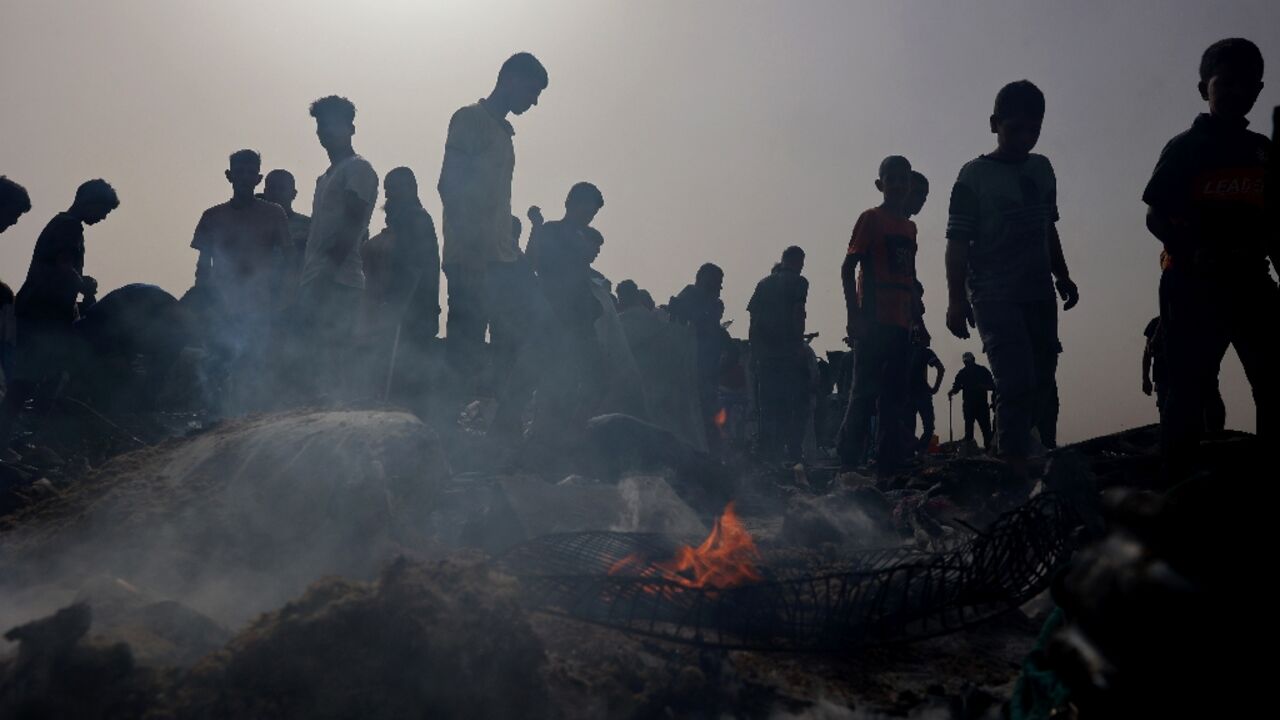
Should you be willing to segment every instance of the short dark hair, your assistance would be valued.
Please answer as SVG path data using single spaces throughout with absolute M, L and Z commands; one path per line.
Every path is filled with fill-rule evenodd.
M 0 207 L 14 212 L 20 215 L 31 210 L 31 201 L 28 193 L 23 186 L 5 176 L 0 176 Z
M 75 203 L 92 202 L 102 202 L 107 204 L 113 209 L 119 206 L 119 198 L 114 188 L 103 179 L 93 179 L 80 184 L 75 194 Z
M 603 208 L 604 202 L 602 193 L 597 186 L 589 182 L 579 182 L 572 186 L 567 195 L 566 200 L 566 204 L 579 200 L 592 203 L 598 208 Z
M 502 82 L 505 78 L 520 77 L 532 80 L 544 89 L 548 86 L 549 80 L 548 74 L 545 68 L 535 56 L 527 52 L 519 52 L 508 58 L 501 67 L 498 76 L 498 81 Z
M 993 114 L 998 120 L 1008 119 L 1016 116 L 1023 115 L 1029 116 L 1038 120 L 1042 120 L 1045 114 L 1045 96 L 1039 88 L 1028 80 L 1020 80 L 1008 84 L 1001 88 L 995 99 Z
M 243 164 L 249 164 L 256 167 L 261 168 L 261 157 L 256 151 L 249 149 L 242 149 L 234 152 L 229 156 L 229 165 L 232 166 Z
M 878 168 L 878 177 L 883 177 L 890 168 L 896 166 L 903 166 L 908 170 L 912 169 L 910 163 L 906 157 L 899 155 L 892 155 L 883 159 Z
M 1213 43 L 1203 53 L 1199 68 L 1200 80 L 1206 82 L 1224 66 L 1233 67 L 1261 79 L 1264 71 L 1264 60 L 1259 48 L 1252 41 L 1242 38 L 1227 38 Z
M 805 251 L 798 246 L 793 245 L 784 250 L 781 256 L 782 261 L 786 262 L 790 260 L 803 260 L 805 257 Z
M 310 116 L 317 119 L 328 118 L 344 121 L 349 124 L 354 125 L 356 109 L 353 103 L 345 97 L 331 95 L 319 99 L 313 102 L 310 107 Z
M 695 277 L 695 283 L 699 282 L 706 277 L 715 277 L 724 278 L 724 272 L 720 267 L 713 263 L 705 263 L 698 268 Z
M 927 188 L 929 187 L 929 182 L 926 176 L 917 171 L 913 170 L 911 174 L 913 185 L 917 184 Z
M 265 182 L 269 184 L 273 184 L 277 182 L 282 181 L 287 178 L 288 182 L 296 186 L 296 181 L 293 175 L 290 171 L 283 169 L 274 169 L 265 175 Z

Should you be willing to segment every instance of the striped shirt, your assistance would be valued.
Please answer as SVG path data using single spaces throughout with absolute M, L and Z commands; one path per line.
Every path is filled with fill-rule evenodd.
M 1043 155 L 1031 154 L 1021 162 L 1010 162 L 983 156 L 969 162 L 963 167 L 953 188 L 950 202 L 947 237 L 968 244 L 968 290 L 971 301 L 1024 302 L 1054 299 L 1050 242 L 1050 230 L 1058 218 L 1056 179 L 1051 164 Z

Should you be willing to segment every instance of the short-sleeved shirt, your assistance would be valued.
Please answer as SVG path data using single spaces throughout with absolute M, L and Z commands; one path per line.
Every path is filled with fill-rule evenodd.
M 256 295 L 270 290 L 271 282 L 284 254 L 292 251 L 287 217 L 280 205 L 254 198 L 242 205 L 237 205 L 230 201 L 210 208 L 203 213 L 194 232 L 191 247 L 212 256 L 212 275 L 210 279 L 214 286 L 225 292 Z
M 962 169 L 953 188 L 950 202 L 947 237 L 968 244 L 968 291 L 972 302 L 1017 302 L 1055 300 L 1052 272 L 1051 231 L 1058 218 L 1056 178 L 1049 160 L 1041 155 L 1031 154 L 1023 161 L 1013 162 L 982 156 L 967 163 Z
M 780 266 L 767 277 L 759 281 L 747 306 L 750 317 L 749 335 L 753 356 L 763 359 L 790 355 L 794 357 L 804 343 L 804 331 L 803 322 L 809 286 L 807 279 L 792 269 Z
M 858 302 L 866 318 L 880 323 L 909 328 L 914 318 L 916 273 L 915 262 L 917 250 L 916 227 L 911 220 L 897 216 L 881 208 L 873 208 L 862 213 L 855 225 L 848 247 L 848 254 L 861 256 L 857 286 Z
M 328 274 L 337 284 L 362 289 L 365 283 L 361 255 L 361 246 L 368 235 L 368 227 L 377 198 L 379 183 L 378 175 L 368 161 L 358 155 L 352 155 L 331 166 L 317 180 L 313 203 L 310 229 L 300 281 L 303 285 Z M 345 256 L 336 263 L 328 255 L 338 241 L 337 232 L 345 224 L 347 192 L 352 192 L 366 204 L 363 216 L 358 223 L 360 236 Z
M 60 212 L 50 220 L 37 239 L 26 279 L 16 296 L 15 307 L 16 316 L 21 320 L 38 320 L 70 325 L 75 319 L 75 303 L 79 292 L 84 263 L 84 227 L 80 220 L 69 213 Z
M 446 265 L 468 265 L 479 268 L 491 262 L 515 262 L 521 253 L 511 230 L 511 190 L 515 161 L 513 138 L 514 130 L 509 122 L 487 109 L 484 100 L 457 110 L 450 120 L 439 186 L 443 209 L 442 217 L 444 238 L 442 261 Z
M 1202 114 L 1196 118 L 1191 128 L 1166 143 L 1143 194 L 1143 201 L 1156 211 L 1188 222 L 1195 238 L 1196 252 L 1226 263 L 1234 269 L 1266 272 L 1267 234 L 1264 195 L 1264 179 L 1271 142 L 1265 136 L 1248 130 L 1246 120 L 1233 121 Z
M 963 405 L 970 408 L 983 408 L 987 406 L 988 392 L 994 388 L 994 380 L 989 370 L 983 366 L 975 365 L 962 367 L 954 378 L 952 389 L 962 391 Z

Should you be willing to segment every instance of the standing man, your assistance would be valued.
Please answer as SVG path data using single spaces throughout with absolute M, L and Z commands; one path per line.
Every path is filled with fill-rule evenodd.
M 438 187 L 443 207 L 443 235 L 442 267 L 448 283 L 448 305 L 446 351 L 450 364 L 474 390 L 483 364 L 482 356 L 486 327 L 492 324 L 495 344 L 520 345 L 528 327 L 521 319 L 529 310 L 529 299 L 537 294 L 536 281 L 512 235 L 511 189 L 515 159 L 513 140 L 514 131 L 507 116 L 523 114 L 536 104 L 549 79 L 546 70 L 531 53 L 517 53 L 503 63 L 491 95 L 456 111 L 450 121 Z M 503 384 L 509 368 L 495 369 L 498 386 Z
M 768 460 L 780 459 L 793 463 L 801 462 L 809 392 L 808 351 L 804 338 L 808 281 L 801 275 L 806 257 L 803 249 L 792 245 L 786 249 L 771 274 L 758 283 L 747 307 L 750 317 L 749 338 L 757 390 L 756 398 L 760 416 L 760 452 Z
M 16 318 L 14 310 L 14 293 L 8 285 L 0 280 L 0 369 L 6 386 L 12 381 L 14 368 L 14 355 L 16 347 Z M 25 188 L 7 177 L 0 175 L 0 234 L 17 222 L 20 217 L 31 209 L 30 198 Z
M 948 396 L 952 397 L 962 393 L 962 408 L 964 423 L 964 440 L 969 443 L 974 441 L 973 431 L 975 421 L 981 430 L 984 450 L 990 450 L 991 430 L 991 422 L 989 394 L 996 386 L 989 369 L 977 364 L 975 356 L 970 352 L 965 352 L 962 357 L 964 367 L 957 373 Z
M 260 172 L 261 158 L 255 151 L 246 149 L 232 153 L 225 176 L 232 189 L 232 199 L 207 209 L 199 220 L 191 245 L 199 254 L 195 275 L 196 285 L 210 288 L 215 305 L 212 318 L 215 326 L 210 333 L 216 354 L 225 366 L 230 385 L 226 401 L 234 411 L 244 410 L 251 401 L 264 397 L 263 360 L 270 337 L 272 305 L 278 296 L 281 274 L 292 252 L 285 212 L 279 205 L 254 197 L 254 190 L 262 179 Z
M 97 281 L 84 274 L 84 226 L 97 224 L 120 204 L 116 191 L 103 179 L 86 181 L 77 189 L 72 206 L 52 219 L 37 239 L 26 279 L 16 297 L 15 305 L 18 342 L 15 375 L 0 409 L 0 444 L 7 443 L 14 422 L 28 399 L 38 394 L 40 409 L 46 409 L 54 398 L 63 373 L 69 368 L 72 338 L 71 328 L 78 315 L 77 297 L 83 296 L 85 306 L 96 301 Z
M 291 258 L 293 262 L 285 269 L 284 292 L 291 296 L 296 293 L 297 282 L 305 252 L 311 221 L 310 217 L 296 211 L 292 206 L 297 194 L 295 177 L 288 170 L 277 169 L 269 172 L 265 177 L 263 199 L 280 206 L 286 214 L 290 239 L 293 247 Z
M 729 338 L 721 323 L 724 313 L 724 305 L 721 298 L 724 276 L 723 269 L 712 263 L 704 263 L 696 272 L 695 281 L 669 300 L 667 310 L 672 320 L 691 326 L 696 337 L 696 364 L 698 396 L 708 449 L 714 456 L 719 454 L 720 430 L 715 421 L 719 409 L 718 382 L 721 356 Z
M 379 180 L 374 167 L 353 150 L 355 106 L 345 97 L 330 96 L 314 101 L 309 114 L 316 120 L 318 140 L 329 156 L 330 167 L 317 179 L 310 228 L 300 279 L 299 299 L 307 344 L 317 365 L 314 381 L 321 384 L 312 394 L 328 394 L 331 398 L 344 396 L 352 373 L 344 366 L 354 339 L 355 323 L 365 284 L 360 249 L 368 234 L 368 227 L 378 194 Z
M 912 330 L 912 342 L 910 366 L 910 382 L 908 411 L 909 417 L 909 427 L 913 444 L 919 452 L 928 452 L 936 426 L 933 398 L 939 390 L 945 375 L 945 368 L 936 354 L 930 347 L 931 338 L 921 323 Z M 915 431 L 917 415 L 922 425 L 922 435 L 915 437 Z M 928 368 L 935 369 L 935 378 L 931 384 L 928 379 Z

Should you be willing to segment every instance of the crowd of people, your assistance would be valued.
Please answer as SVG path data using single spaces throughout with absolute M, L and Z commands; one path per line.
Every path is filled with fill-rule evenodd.
M 286 169 L 263 174 L 260 153 L 246 149 L 231 153 L 226 174 L 231 198 L 203 212 L 190 244 L 198 253 L 194 286 L 182 300 L 198 316 L 206 362 L 222 412 L 242 413 L 291 404 L 333 403 L 371 396 L 423 408 L 428 399 L 453 411 L 480 396 L 497 400 L 487 432 L 496 437 L 553 440 L 603 409 L 645 412 L 619 360 L 608 328 L 640 328 L 631 315 L 657 313 L 691 338 L 690 373 L 699 431 L 714 454 L 726 422 L 726 368 L 745 364 L 758 425 L 756 449 L 764 459 L 801 462 L 813 416 L 814 358 L 806 331 L 806 251 L 789 246 L 750 297 L 747 352 L 728 338 L 721 295 L 725 272 L 710 261 L 698 268 L 693 282 L 661 306 L 632 279 L 613 286 L 593 266 L 605 239 L 591 224 L 605 204 L 600 188 L 584 181 L 568 189 L 562 218 L 546 221 L 538 207 L 528 209 L 529 235 L 511 208 L 515 157 L 512 119 L 534 108 L 550 79 L 535 56 L 520 52 L 504 62 L 490 95 L 452 114 L 439 179 L 443 245 L 407 166 L 380 175 L 354 148 L 356 107 L 343 96 L 322 97 L 309 107 L 330 166 L 317 180 L 309 217 L 294 209 L 298 183 Z M 1226 347 L 1235 346 L 1253 388 L 1260 436 L 1276 432 L 1275 333 L 1271 323 L 1280 301 L 1268 264 L 1278 263 L 1274 202 L 1263 195 L 1272 141 L 1245 128 L 1262 86 L 1263 58 L 1254 43 L 1236 38 L 1216 42 L 1202 54 L 1199 91 L 1209 110 L 1164 148 L 1143 196 L 1150 232 L 1162 243 L 1159 315 L 1147 328 L 1143 391 L 1159 396 L 1163 450 L 1174 472 L 1192 459 L 1202 433 L 1223 427 L 1217 372 Z M 1038 446 L 1056 446 L 1059 300 L 1067 311 L 1080 301 L 1058 231 L 1057 179 L 1049 159 L 1034 152 L 1046 111 L 1045 95 L 1024 79 L 1000 88 L 989 121 L 996 147 L 963 165 L 950 192 L 946 233 L 946 328 L 962 340 L 976 329 L 991 369 L 966 352 L 948 396 L 962 395 L 964 440 L 991 449 L 1022 475 Z M 928 200 L 929 181 L 902 155 L 882 160 L 875 181 L 883 202 L 858 216 L 840 269 L 847 317 L 848 393 L 833 445 L 843 465 L 892 473 L 934 440 L 933 399 L 946 375 L 924 323 L 923 286 L 916 270 L 918 214 Z M 96 303 L 97 283 L 84 269 L 85 229 L 107 218 L 120 201 L 111 185 L 100 179 L 81 184 L 69 209 L 56 215 L 40 233 L 25 280 L 16 295 L 4 286 L 3 370 L 7 388 L 0 414 L 0 437 L 8 441 L 20 412 L 47 407 L 68 369 L 67 348 L 77 317 Z M 0 232 L 32 207 L 21 184 L 0 177 Z M 368 236 L 380 188 L 385 199 L 385 230 Z M 440 273 L 447 279 L 449 309 L 440 340 Z

